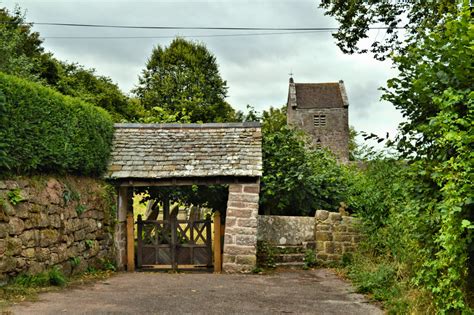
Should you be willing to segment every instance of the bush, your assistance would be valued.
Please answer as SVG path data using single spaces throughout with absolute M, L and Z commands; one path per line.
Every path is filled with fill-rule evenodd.
M 64 96 L 46 87 L 12 76 L 0 73 L 0 108 L 3 119 L 0 131 L 0 172 L 8 171 L 17 174 L 44 172 L 51 173 L 73 173 L 83 175 L 98 175 L 106 169 L 108 157 L 110 153 L 113 134 L 113 126 L 110 116 L 106 111 L 74 98 Z

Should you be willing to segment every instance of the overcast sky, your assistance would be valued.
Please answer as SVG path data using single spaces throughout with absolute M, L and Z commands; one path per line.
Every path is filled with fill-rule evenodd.
M 228 101 L 235 109 L 244 109 L 249 104 L 260 110 L 285 104 L 287 96 L 289 73 L 292 71 L 295 82 L 331 82 L 344 80 L 350 102 L 349 111 L 350 124 L 358 130 L 383 134 L 388 131 L 393 135 L 402 116 L 390 104 L 380 101 L 379 87 L 384 85 L 387 79 L 395 74 L 388 62 L 378 62 L 368 55 L 343 55 L 329 32 L 268 35 L 216 37 L 192 37 L 191 35 L 213 35 L 250 33 L 246 31 L 147 30 L 107 29 L 42 26 L 36 25 L 34 30 L 39 32 L 44 39 L 44 47 L 59 59 L 78 63 L 97 70 L 99 74 L 109 76 L 127 93 L 133 88 L 154 45 L 168 45 L 176 34 L 202 41 L 216 57 L 223 79 L 227 81 L 229 89 Z M 337 27 L 337 23 L 318 8 L 319 1 L 309 0 L 217 0 L 201 1 L 159 0 L 151 1 L 100 0 L 14 1 L 0 0 L 0 6 L 12 10 L 16 4 L 27 11 L 26 18 L 32 22 L 48 22 L 161 26 L 277 27 Z M 77 39 L 51 38 L 59 36 L 156 36 L 157 38 L 123 39 Z M 370 39 L 383 38 L 385 31 L 372 31 Z

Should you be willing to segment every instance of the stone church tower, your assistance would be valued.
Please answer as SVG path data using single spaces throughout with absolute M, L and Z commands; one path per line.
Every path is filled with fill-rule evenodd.
M 335 83 L 295 83 L 292 77 L 290 79 L 287 106 L 287 123 L 300 129 L 304 130 L 307 134 L 311 136 L 315 145 L 327 148 L 333 152 L 341 162 L 348 162 L 349 158 L 349 139 L 348 108 L 349 104 L 344 84 L 342 80 Z

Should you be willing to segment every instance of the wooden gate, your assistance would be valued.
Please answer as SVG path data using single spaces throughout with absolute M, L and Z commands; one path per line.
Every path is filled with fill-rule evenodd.
M 212 266 L 212 250 L 211 227 L 211 219 L 201 220 L 178 220 L 176 217 L 172 217 L 168 220 L 143 220 L 140 214 L 137 220 L 137 268 L 151 267 L 157 265 L 170 265 L 174 271 L 180 265 L 195 265 L 210 267 Z

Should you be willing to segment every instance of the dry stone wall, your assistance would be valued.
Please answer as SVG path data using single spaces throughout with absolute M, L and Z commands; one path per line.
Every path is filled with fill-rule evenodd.
M 315 229 L 316 251 L 316 258 L 322 261 L 331 262 L 336 262 L 340 261 L 344 253 L 353 252 L 360 239 L 360 234 L 357 229 L 357 219 L 350 216 L 342 215 L 339 213 L 322 210 L 317 210 L 315 218 L 316 220 Z
M 314 249 L 318 260 L 324 262 L 339 262 L 342 258 L 342 254 L 354 251 L 357 244 L 361 237 L 357 227 L 358 220 L 350 216 L 342 215 L 337 212 L 331 212 L 324 210 L 317 210 L 315 217 L 273 216 L 266 215 L 258 217 L 258 231 L 257 235 L 258 241 L 262 241 L 267 243 L 271 246 L 283 247 L 300 245 L 308 249 Z
M 70 177 L 62 179 L 39 177 L 34 178 L 22 178 L 14 180 L 0 180 L 0 282 L 4 282 L 9 278 L 22 273 L 28 273 L 35 274 L 57 266 L 67 275 L 84 271 L 89 267 L 98 268 L 106 262 L 114 260 L 113 251 L 113 224 L 115 220 L 113 212 L 114 194 L 108 190 L 103 182 L 87 178 L 78 178 Z

